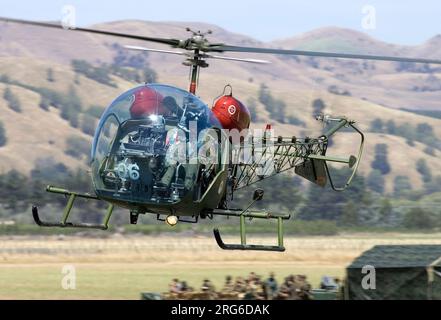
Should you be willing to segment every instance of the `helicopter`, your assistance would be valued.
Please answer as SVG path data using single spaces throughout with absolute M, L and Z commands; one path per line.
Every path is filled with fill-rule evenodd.
M 91 156 L 91 174 L 95 194 L 76 192 L 48 185 L 46 191 L 68 197 L 61 221 L 57 222 L 41 221 L 37 205 L 31 207 L 34 220 L 40 227 L 86 228 L 106 230 L 115 206 L 127 209 L 130 213 L 130 224 L 137 224 L 139 214 L 154 214 L 157 219 L 173 226 L 180 222 L 196 223 L 201 219 L 212 219 L 217 216 L 239 217 L 240 244 L 228 244 L 223 241 L 219 229 L 212 229 L 219 248 L 227 250 L 238 250 L 285 251 L 283 240 L 283 222 L 291 218 L 290 214 L 269 212 L 265 210 L 251 210 L 252 206 L 263 198 L 264 189 L 255 189 L 251 202 L 244 208 L 233 208 L 231 205 L 235 192 L 280 173 L 293 169 L 296 174 L 323 188 L 328 182 L 334 191 L 344 191 L 351 183 L 358 169 L 363 152 L 365 137 L 351 119 L 320 114 L 316 118 L 329 128 L 316 138 L 273 136 L 273 128 L 269 125 L 259 132 L 249 133 L 251 118 L 248 108 L 236 98 L 230 85 L 225 86 L 223 94 L 216 98 L 211 109 L 196 94 L 200 69 L 209 67 L 208 58 L 259 64 L 269 64 L 266 60 L 252 59 L 223 56 L 226 52 L 249 53 L 404 62 L 441 64 L 441 60 L 341 53 L 307 51 L 238 46 L 210 42 L 207 37 L 211 33 L 185 29 L 192 34 L 188 39 L 159 38 L 135 35 L 87 28 L 71 27 L 59 24 L 6 18 L 0 18 L 0 21 L 97 34 L 162 44 L 173 48 L 166 50 L 127 45 L 126 49 L 184 56 L 184 66 L 190 67 L 190 84 L 187 90 L 164 84 L 145 83 L 123 93 L 109 105 L 100 118 L 93 140 Z M 102 223 L 72 223 L 68 219 L 77 198 L 105 201 L 108 206 Z M 255 219 L 277 220 L 277 245 L 247 244 L 246 219 Z M 341 130 L 350 131 L 359 136 L 358 154 L 341 157 L 326 155 L 330 138 Z M 338 187 L 333 180 L 329 163 L 342 163 L 352 169 L 344 184 Z

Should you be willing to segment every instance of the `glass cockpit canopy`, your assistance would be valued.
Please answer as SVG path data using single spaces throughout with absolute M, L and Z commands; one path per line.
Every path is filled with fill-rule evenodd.
M 222 127 L 206 104 L 189 92 L 170 86 L 155 84 L 148 84 L 131 89 L 120 96 L 107 108 L 102 116 L 95 134 L 92 150 L 92 174 L 94 186 L 98 196 L 109 198 L 113 198 L 134 203 L 171 203 L 180 201 L 189 194 L 194 185 L 199 169 L 197 162 L 191 161 L 192 155 L 197 154 L 197 150 L 192 150 L 189 140 L 196 130 L 196 136 L 205 129 Z

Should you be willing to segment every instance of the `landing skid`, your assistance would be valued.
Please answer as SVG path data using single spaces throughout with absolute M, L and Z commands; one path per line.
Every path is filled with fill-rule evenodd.
M 213 234 L 218 245 L 221 249 L 228 250 L 245 250 L 268 251 L 282 252 L 286 250 L 283 243 L 283 220 L 286 220 L 290 218 L 290 214 L 272 214 L 265 211 L 253 211 L 231 210 L 216 209 L 211 213 L 214 215 L 220 215 L 238 217 L 240 218 L 240 234 L 241 244 L 226 244 L 222 239 L 220 232 L 217 228 L 213 229 Z M 247 244 L 246 235 L 245 218 L 272 219 L 277 219 L 277 229 L 278 237 L 277 239 L 278 245 L 257 245 Z
M 41 220 L 39 216 L 38 206 L 32 206 L 32 212 L 33 218 L 36 224 L 42 227 L 50 227 L 73 228 L 84 228 L 104 230 L 108 230 L 108 223 L 112 214 L 113 210 L 113 205 L 109 204 L 107 211 L 102 224 L 84 223 L 72 223 L 67 221 L 73 207 L 76 198 L 83 198 L 87 199 L 100 200 L 97 197 L 86 193 L 78 193 L 58 188 L 51 186 L 46 187 L 46 191 L 54 193 L 61 194 L 68 196 L 68 201 L 64 210 L 63 216 L 60 222 L 46 222 Z
M 225 244 L 222 239 L 219 231 L 216 227 L 213 231 L 215 239 L 219 247 L 224 250 L 246 250 L 267 251 L 273 251 L 284 252 L 286 247 L 278 245 L 276 246 L 261 245 L 239 244 Z

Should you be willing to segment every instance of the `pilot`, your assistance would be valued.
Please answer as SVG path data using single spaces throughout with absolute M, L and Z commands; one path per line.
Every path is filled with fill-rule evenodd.
M 176 176 L 180 163 L 185 171 L 184 186 L 187 190 L 191 188 L 196 178 L 198 166 L 197 163 L 197 153 L 195 150 L 191 150 L 191 144 L 187 142 L 186 136 L 184 132 L 178 128 L 173 128 L 167 132 L 166 144 L 167 152 L 166 150 L 165 163 L 167 169 L 161 179 L 162 185 L 170 186 L 176 177 Z M 187 153 L 190 156 L 187 162 Z
M 174 97 L 170 96 L 166 96 L 162 101 L 162 105 L 163 105 L 165 109 L 167 109 L 170 114 L 170 115 L 174 115 L 178 117 L 179 118 L 182 116 L 183 112 L 182 108 L 178 105 Z
M 195 103 L 192 97 L 186 97 L 184 100 L 182 113 L 180 117 L 180 125 L 181 125 L 191 130 L 191 122 L 195 122 L 197 125 L 197 134 L 199 134 L 199 131 L 208 126 L 207 108 L 202 105 Z

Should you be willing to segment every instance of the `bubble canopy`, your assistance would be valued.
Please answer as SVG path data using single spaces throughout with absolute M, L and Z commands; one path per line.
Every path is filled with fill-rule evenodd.
M 190 136 L 196 131 L 196 136 L 205 129 L 216 128 L 222 128 L 208 107 L 199 98 L 188 92 L 172 86 L 153 84 L 146 84 L 127 91 L 118 97 L 104 112 L 98 125 L 93 142 L 91 159 L 93 184 L 97 195 L 109 199 L 116 199 L 133 203 L 153 203 L 158 204 L 179 202 L 188 195 L 193 188 L 199 169 L 199 163 L 190 160 L 191 154 L 188 147 Z M 176 157 L 176 149 L 184 147 L 184 156 Z

